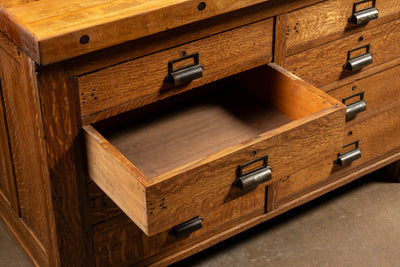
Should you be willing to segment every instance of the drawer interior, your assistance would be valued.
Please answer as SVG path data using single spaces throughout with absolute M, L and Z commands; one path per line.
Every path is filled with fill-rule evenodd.
M 231 214 L 229 220 L 234 220 L 266 206 L 265 186 L 290 172 L 340 147 L 344 124 L 344 105 L 278 66 L 272 63 L 234 76 L 223 82 L 223 88 L 201 88 L 201 94 L 161 109 L 134 117 L 106 127 L 100 124 L 84 126 L 89 177 L 148 235 L 154 235 L 216 208 L 237 201 L 246 201 L 240 206 L 247 207 Z M 235 187 L 235 181 L 242 175 L 266 168 L 265 155 L 273 171 L 272 180 L 264 180 L 248 191 Z M 246 165 L 240 173 L 238 168 Z
M 263 133 L 283 125 L 292 121 L 286 114 L 265 103 L 262 99 L 258 98 L 243 88 L 230 84 L 225 88 L 209 92 L 198 99 L 156 112 L 143 118 L 124 123 L 122 127 L 114 127 L 100 133 L 128 159 L 149 178 L 157 176 L 228 147 L 253 139 Z M 263 93 L 268 94 L 268 90 Z
M 276 86 L 271 82 L 268 87 L 264 84 L 249 86 L 246 81 L 249 75 L 253 76 L 255 72 L 261 72 L 265 74 L 273 69 L 264 67 L 232 78 L 221 88 L 217 88 L 191 100 L 155 112 L 146 116 L 124 122 L 117 126 L 104 129 L 99 132 L 148 178 L 153 178 L 231 146 L 247 142 L 265 133 L 309 114 L 305 110 L 316 104 L 318 109 L 323 109 L 326 103 L 307 103 L 305 98 L 302 103 L 306 106 L 293 110 L 289 110 L 290 102 L 298 102 L 297 97 L 290 97 L 281 101 L 270 101 L 277 98 Z M 281 105 L 284 100 L 286 105 Z

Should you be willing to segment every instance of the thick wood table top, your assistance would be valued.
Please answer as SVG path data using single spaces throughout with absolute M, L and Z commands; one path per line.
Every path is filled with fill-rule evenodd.
M 273 2 L 282 5 L 291 6 L 293 2 L 308 4 L 318 2 L 318 0 L 214 0 L 203 1 L 195 0 L 69 0 L 0 0 L 0 29 L 38 63 L 44 65 L 56 62 L 122 43 L 208 18 L 254 5 Z

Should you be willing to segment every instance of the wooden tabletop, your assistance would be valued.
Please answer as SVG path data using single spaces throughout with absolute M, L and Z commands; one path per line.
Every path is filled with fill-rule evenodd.
M 264 2 L 269 0 L 215 0 L 202 2 L 198 0 L 69 0 L 0 0 L 0 31 L 5 33 L 39 64 L 45 65 L 132 40 L 214 16 Z

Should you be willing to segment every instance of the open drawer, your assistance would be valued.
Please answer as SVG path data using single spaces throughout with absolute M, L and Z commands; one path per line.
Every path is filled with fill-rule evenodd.
M 98 129 L 90 125 L 84 127 L 87 152 L 88 172 L 91 179 L 149 236 L 165 231 L 194 218 L 200 218 L 204 214 L 232 200 L 260 192 L 257 188 L 266 186 L 273 181 L 319 160 L 325 155 L 340 151 L 345 121 L 345 108 L 343 104 L 273 63 L 230 77 L 231 84 L 224 89 L 213 90 L 200 97 L 127 123 L 122 127 L 112 127 L 105 129 Z M 237 214 L 238 218 L 266 205 L 266 195 L 257 194 L 249 208 L 243 207 L 241 214 Z

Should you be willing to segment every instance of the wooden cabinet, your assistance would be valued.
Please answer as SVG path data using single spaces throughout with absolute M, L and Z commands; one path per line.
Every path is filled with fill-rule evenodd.
M 393 177 L 397 177 L 400 157 L 400 137 L 392 134 L 400 130 L 400 92 L 398 83 L 400 59 L 399 40 L 400 10 L 398 1 L 313 0 L 207 1 L 103 1 L 28 1 L 1 1 L 0 24 L 0 65 L 1 83 L 0 122 L 0 218 L 5 221 L 34 263 L 41 266 L 146 266 L 171 264 L 380 168 L 388 166 Z

